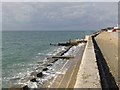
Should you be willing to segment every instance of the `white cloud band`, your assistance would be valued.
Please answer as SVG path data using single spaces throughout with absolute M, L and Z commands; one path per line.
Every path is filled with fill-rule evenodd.
M 119 0 L 2 0 L 2 2 L 119 2 Z

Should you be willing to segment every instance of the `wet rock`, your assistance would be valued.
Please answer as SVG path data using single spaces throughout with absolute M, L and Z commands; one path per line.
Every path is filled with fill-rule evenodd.
M 36 79 L 37 78 L 34 78 L 29 81 L 33 82 L 37 82 Z
M 33 72 L 32 71 L 31 76 L 36 76 L 37 74 L 37 72 Z
M 52 61 L 52 63 L 56 63 L 54 62 L 58 61 L 58 59 L 54 59 L 56 60 Z
M 32 79 L 33 77 L 31 75 L 30 77 L 26 77 L 20 80 L 21 83 L 25 83 Z
M 26 84 L 23 88 L 23 90 L 30 90 L 28 86 Z
M 21 84 L 17 84 L 19 85 L 13 85 L 8 89 L 11 90 L 21 90 L 21 89 L 23 85 Z M 3 90 L 4 90 L 4 89 L 0 89 Z M 6 90 L 7 89 L 5 89 L 5 90 Z
M 49 69 L 47 68 L 43 68 L 43 71 L 47 71 Z
M 39 66 L 34 70 L 40 70 L 44 67 L 42 65 L 40 66 Z
M 52 66 L 52 64 L 48 64 L 47 66 Z
M 37 74 L 37 77 L 43 77 L 43 73 L 41 72 Z

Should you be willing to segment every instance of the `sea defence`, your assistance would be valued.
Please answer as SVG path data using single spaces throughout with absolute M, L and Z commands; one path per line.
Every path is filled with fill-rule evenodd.
M 42 66 L 41 64 L 39 65 L 38 66 L 32 73 L 29 74 L 31 75 L 26 76 L 19 80 L 18 84 L 14 85 L 12 85 L 10 90 L 22 89 L 21 88 L 24 90 L 32 88 L 40 88 L 44 89 L 49 88 L 47 89 L 51 88 L 49 89 L 58 88 L 73 88 L 76 80 L 76 76 L 78 71 L 78 69 L 80 65 L 81 60 L 84 50 L 85 44 L 86 46 L 86 41 L 81 40 L 83 41 L 77 44 L 77 45 L 73 43 L 63 49 L 64 50 L 58 53 L 54 56 L 49 57 L 46 59 L 48 59 L 46 63 Z M 60 66 L 59 62 L 60 64 L 61 62 L 62 66 Z M 58 70 L 56 69 L 55 71 L 55 68 L 58 68 Z M 75 40 L 74 42 L 76 42 Z
M 113 35 L 116 33 L 112 32 L 114 33 L 104 32 L 103 32 L 96 37 L 95 38 L 96 42 L 97 42 L 100 49 L 108 65 L 108 67 L 109 67 L 111 72 L 115 78 L 116 81 L 118 81 L 118 37 Z
M 120 87 L 120 72 L 119 68 L 120 64 L 118 59 L 119 54 L 118 52 L 120 48 L 119 46 L 118 39 L 118 32 L 112 32 L 100 31 L 88 36 L 87 40 L 87 44 L 85 48 L 81 63 L 78 72 L 76 82 L 74 88 L 83 88 L 92 89 L 94 88 L 106 90 L 107 89 L 116 89 L 118 90 Z
M 59 72 L 53 79 L 50 83 L 50 85 L 47 81 L 46 83 L 42 88 L 48 89 L 61 88 L 66 89 L 64 88 L 71 89 L 83 89 L 81 88 L 88 89 L 95 89 L 100 90 L 113 89 L 117 89 L 120 87 L 119 82 L 119 72 L 118 74 L 120 64 L 118 61 L 118 51 L 119 49 L 117 32 L 111 33 L 113 32 L 99 31 L 91 35 L 86 35 L 84 41 L 85 39 L 85 43 L 79 48 L 78 49 L 76 54 L 75 57 L 67 57 L 63 55 L 71 49 L 71 47 L 67 48 L 64 52 L 59 53 L 58 55 L 51 58 L 49 58 L 54 60 L 49 64 L 53 63 L 52 64 L 56 62 L 59 58 L 66 59 L 67 61 L 60 70 L 62 73 L 59 74 Z M 37 83 L 37 78 L 35 75 L 35 77 L 27 81 Z M 25 90 L 29 88 L 26 84 L 26 86 L 23 85 L 19 87 L 24 89 L 22 90 L 26 89 Z M 47 68 L 44 68 L 43 71 L 47 71 L 49 66 L 47 65 L 46 64 Z M 43 76 L 42 73 L 39 73 L 39 77 L 41 78 Z M 40 88 L 42 87 L 37 87 Z M 11 90 L 13 90 L 12 88 Z
M 96 59 L 95 55 L 94 48 L 92 40 L 92 37 L 90 36 L 86 36 L 87 41 L 87 45 L 86 45 L 82 59 L 81 64 L 79 68 L 79 70 L 77 76 L 76 82 L 74 88 L 101 88 L 100 79 L 98 68 Z
M 119 39 L 118 34 L 120 33 L 116 32 L 102 32 L 97 36 L 95 38 L 96 43 L 97 41 L 98 46 L 100 49 L 104 59 L 105 59 L 105 61 L 107 65 L 112 78 L 111 79 L 110 81 L 114 83 L 115 84 L 117 85 L 116 86 L 120 87 L 120 78 L 119 74 L 120 76 L 119 65 L 120 67 L 119 58 L 119 53 L 118 53 L 120 49 L 119 43 Z M 114 88 L 115 86 L 115 85 L 113 86 Z

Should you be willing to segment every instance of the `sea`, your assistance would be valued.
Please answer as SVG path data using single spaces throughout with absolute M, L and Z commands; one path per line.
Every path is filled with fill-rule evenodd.
M 46 57 L 49 57 L 53 55 L 57 52 L 58 52 L 63 48 L 60 46 L 51 46 L 50 43 L 54 43 L 70 41 L 68 40 L 73 39 L 84 39 L 85 35 L 87 35 L 91 34 L 96 31 L 90 31 L 86 30 L 84 31 L 3 31 L 2 34 L 2 87 L 4 88 L 8 88 L 11 83 L 16 83 L 15 79 L 17 79 L 21 78 L 25 75 L 32 71 L 33 70 L 37 67 L 37 63 L 39 62 L 44 63 Z

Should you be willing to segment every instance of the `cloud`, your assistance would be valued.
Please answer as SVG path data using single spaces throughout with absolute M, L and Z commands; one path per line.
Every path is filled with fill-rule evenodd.
M 3 2 L 119 2 L 119 0 L 0 0 Z
M 0 31 L 2 31 L 2 3 L 0 3 Z M 0 36 L 1 38 L 1 34 L 0 32 Z
M 3 8 L 2 6 L 3 14 L 3 30 L 71 30 L 96 29 L 103 27 L 104 27 L 117 24 L 117 3 L 92 3 L 74 2 L 59 2 L 61 3 L 55 2 L 38 2 L 40 3 L 32 2 L 16 2 L 12 3 L 10 2 L 6 2 L 8 3 L 3 3 Z

